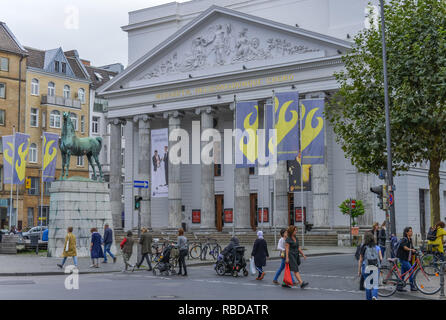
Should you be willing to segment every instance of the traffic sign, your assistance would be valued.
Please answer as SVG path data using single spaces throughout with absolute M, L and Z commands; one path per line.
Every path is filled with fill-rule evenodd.
M 353 210 L 356 206 L 356 200 L 351 200 L 351 207 Z
M 148 189 L 149 187 L 149 181 L 145 180 L 144 181 L 134 180 L 134 188 L 141 188 Z
M 389 205 L 393 205 L 394 201 L 393 194 L 391 193 L 389 193 Z

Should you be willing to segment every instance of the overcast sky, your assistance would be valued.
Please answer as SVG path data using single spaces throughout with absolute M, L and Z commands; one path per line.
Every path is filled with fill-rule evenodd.
M 91 61 L 91 65 L 98 66 L 119 62 L 127 67 L 127 33 L 121 30 L 121 26 L 128 25 L 128 12 L 174 1 L 171 0 L 1 0 L 0 20 L 6 23 L 22 45 L 47 50 L 62 47 L 64 51 L 77 49 L 81 58 Z M 184 0 L 179 0 L 176 2 L 184 2 Z

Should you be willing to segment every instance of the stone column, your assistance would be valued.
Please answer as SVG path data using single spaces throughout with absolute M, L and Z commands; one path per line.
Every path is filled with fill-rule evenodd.
M 122 229 L 121 215 L 123 210 L 122 203 L 123 186 L 122 183 L 122 145 L 121 126 L 125 125 L 126 121 L 119 119 L 113 119 L 110 123 L 111 127 L 110 156 L 110 201 L 112 213 L 113 227 L 115 229 Z
M 286 227 L 288 224 L 288 182 L 287 161 L 277 161 L 277 170 L 274 176 L 275 182 L 275 198 L 274 225 L 279 228 L 282 227 Z
M 136 180 L 150 181 L 150 177 L 151 173 L 150 166 L 151 155 L 150 144 L 151 137 L 150 136 L 150 117 L 147 115 L 143 115 L 141 116 L 136 116 L 133 120 L 138 123 L 138 136 L 139 140 L 138 151 L 138 175 Z M 142 198 L 141 205 L 141 226 L 151 228 L 151 196 L 150 189 L 140 188 L 138 192 Z
M 313 201 L 313 223 L 314 227 L 329 227 L 329 210 L 328 177 L 328 169 L 326 165 L 319 164 L 317 165 L 312 165 L 312 179 Z
M 376 195 L 369 190 L 372 185 L 373 181 L 373 176 L 368 174 L 361 173 L 357 170 L 356 177 L 356 199 L 363 201 L 365 211 L 364 215 L 357 218 L 358 226 L 372 226 L 374 222 L 373 219 L 374 218 L 373 213 L 373 197 Z M 385 219 L 385 213 L 381 216 L 383 216 Z M 381 223 L 383 221 L 378 221 Z
M 216 231 L 215 210 L 215 194 L 214 171 L 214 164 L 205 164 L 201 161 L 201 228 L 211 231 Z M 196 108 L 196 114 L 201 114 L 201 132 L 207 129 L 212 129 L 214 119 L 212 107 Z M 210 142 L 201 142 L 201 150 L 204 146 Z
M 169 228 L 177 229 L 177 228 L 181 227 L 182 218 L 181 203 L 182 202 L 181 195 L 181 164 L 175 165 L 172 164 L 169 156 L 168 173 L 168 192 L 169 212 L 168 210 L 169 218 Z M 183 114 L 177 111 L 172 112 L 168 112 L 164 114 L 164 118 L 168 118 L 169 136 L 172 131 L 180 128 L 181 120 Z M 169 141 L 169 152 L 172 145 L 176 143 L 175 141 Z

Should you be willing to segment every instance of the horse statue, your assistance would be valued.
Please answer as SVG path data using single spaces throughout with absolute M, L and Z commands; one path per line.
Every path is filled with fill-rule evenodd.
M 99 162 L 98 157 L 102 147 L 102 138 L 98 137 L 92 138 L 93 137 L 80 138 L 76 137 L 73 123 L 70 118 L 69 113 L 65 112 L 63 114 L 63 125 L 61 138 L 58 145 L 62 155 L 62 173 L 59 180 L 65 180 L 68 176 L 70 161 L 70 156 L 82 156 L 86 155 L 89 163 L 93 171 L 93 180 L 97 180 L 95 168 L 92 159 L 94 159 L 99 171 L 100 181 L 103 181 L 103 175 L 100 163 Z

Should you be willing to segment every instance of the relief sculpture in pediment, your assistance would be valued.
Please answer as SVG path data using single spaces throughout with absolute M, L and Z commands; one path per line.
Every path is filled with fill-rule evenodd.
M 208 67 L 220 66 L 258 60 L 272 59 L 285 56 L 289 56 L 301 54 L 309 52 L 319 51 L 319 48 L 310 48 L 301 44 L 294 44 L 286 39 L 276 38 L 268 38 L 262 41 L 259 37 L 250 37 L 248 28 L 242 26 L 237 35 L 232 24 L 216 24 L 208 28 L 206 34 L 200 35 L 193 38 L 190 43 L 190 49 L 180 57 L 177 51 L 141 77 L 140 79 L 150 79 L 168 75 L 193 71 Z

